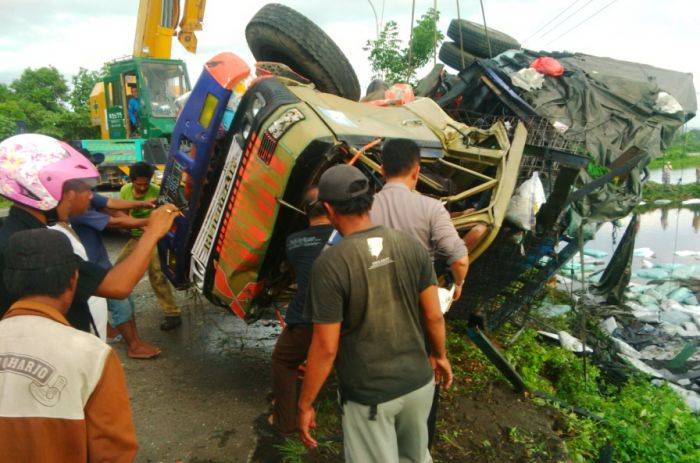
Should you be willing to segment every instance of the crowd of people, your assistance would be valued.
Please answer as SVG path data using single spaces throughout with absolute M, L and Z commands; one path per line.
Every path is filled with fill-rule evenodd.
M 179 211 L 171 203 L 156 207 L 157 187 L 151 184 L 153 167 L 141 162 L 130 167 L 130 182 L 121 189 L 120 198 L 108 198 L 93 191 L 99 176 L 96 167 L 70 146 L 46 136 L 25 134 L 0 142 L 0 194 L 14 202 L 0 233 L 0 436 L 2 452 L 13 461 L 133 461 L 138 450 L 123 370 L 116 354 L 103 340 L 118 334 L 128 343 L 127 356 L 138 359 L 156 357 L 161 350 L 139 338 L 131 292 L 146 272 L 164 312 L 163 331 L 181 325 L 180 311 L 158 263 L 155 244 L 170 228 Z M 442 203 L 414 192 L 420 169 L 420 149 L 410 140 L 386 140 L 382 154 L 385 185 L 376 195 L 366 176 L 354 166 L 342 164 L 326 170 L 317 184 L 305 191 L 302 208 L 308 220 L 308 228 L 290 235 L 286 242 L 287 259 L 294 274 L 297 291 L 287 309 L 284 326 L 272 355 L 273 407 L 269 422 L 284 436 L 298 433 L 305 446 L 316 447 L 314 402 L 334 368 L 338 376 L 345 456 L 347 462 L 429 462 L 438 408 L 438 388 L 449 389 L 453 379 L 445 345 L 445 323 L 438 298 L 437 275 L 444 272 L 458 299 L 468 270 L 468 244 L 457 234 Z M 106 228 L 130 229 L 131 237 L 115 264 L 111 263 L 101 235 Z

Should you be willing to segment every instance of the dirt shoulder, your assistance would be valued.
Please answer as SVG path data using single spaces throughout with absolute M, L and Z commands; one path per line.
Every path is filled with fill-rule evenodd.
M 138 462 L 246 462 L 255 446 L 256 438 L 253 428 L 256 418 L 267 411 L 268 403 L 270 353 L 277 334 L 275 328 L 258 325 L 248 326 L 231 314 L 204 301 L 195 302 L 185 293 L 177 293 L 177 300 L 183 311 L 183 326 L 171 332 L 163 332 L 159 329 L 162 313 L 147 280 L 143 279 L 134 291 L 138 326 L 143 338 L 162 348 L 163 354 L 155 360 L 132 360 L 127 357 L 124 342 L 113 345 L 123 363 L 129 388 L 132 410 L 139 443 Z M 108 243 L 111 253 L 117 252 L 123 242 L 122 238 L 110 236 Z

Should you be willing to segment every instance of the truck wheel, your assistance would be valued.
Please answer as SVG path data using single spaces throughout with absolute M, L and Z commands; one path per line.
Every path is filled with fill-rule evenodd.
M 461 39 L 464 51 L 468 52 L 478 57 L 489 58 L 489 47 L 483 25 L 469 21 L 453 19 L 450 23 L 447 34 L 447 36 L 459 44 Z M 495 29 L 488 28 L 488 37 L 491 44 L 491 49 L 493 56 L 497 55 L 511 49 L 518 49 L 522 47 L 517 40 Z
M 335 94 L 348 99 L 356 101 L 360 99 L 360 87 L 356 74 L 345 56 L 329 36 L 307 18 L 291 8 L 278 4 L 267 4 L 257 12 L 246 27 L 246 39 L 250 49 L 256 59 L 260 61 L 271 61 L 285 64 L 296 72 L 312 81 L 320 91 Z
M 441 47 L 438 55 L 440 60 L 447 65 L 459 71 L 471 65 L 477 58 L 473 55 L 465 51 L 461 51 L 459 46 L 457 43 L 449 42 L 444 42 Z

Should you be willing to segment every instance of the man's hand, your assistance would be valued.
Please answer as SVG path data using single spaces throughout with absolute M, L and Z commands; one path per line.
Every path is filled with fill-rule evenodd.
M 300 405 L 299 408 L 298 415 L 300 438 L 303 444 L 310 449 L 316 448 L 318 445 L 317 441 L 311 436 L 311 430 L 316 428 L 315 418 L 316 414 L 314 409 L 312 406 L 304 407 Z
M 453 376 L 450 363 L 446 356 L 438 357 L 430 355 L 429 359 L 435 375 L 436 384 L 441 385 L 444 391 L 450 388 L 453 380 Z
M 142 203 L 140 207 L 145 208 L 149 208 L 153 209 L 157 207 L 156 206 L 157 199 L 153 198 L 155 199 L 151 199 L 142 201 L 140 202 Z
M 457 301 L 460 299 L 462 291 L 463 285 L 456 285 L 455 283 L 455 290 L 453 296 L 453 301 Z
M 150 216 L 148 224 L 145 228 L 146 233 L 147 232 L 153 233 L 160 238 L 168 232 L 172 226 L 174 220 L 180 213 L 178 209 L 172 204 L 165 204 L 154 211 Z

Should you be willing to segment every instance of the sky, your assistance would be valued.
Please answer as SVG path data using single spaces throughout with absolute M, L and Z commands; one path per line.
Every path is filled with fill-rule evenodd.
M 693 73 L 696 90 L 700 90 L 700 1 L 694 0 L 483 0 L 487 24 L 516 38 L 528 49 L 573 51 L 643 63 L 674 70 Z M 10 83 L 24 68 L 53 65 L 68 77 L 80 68 L 99 69 L 105 61 L 132 54 L 138 0 L 101 1 L 97 0 L 0 0 L 0 9 L 4 16 L 0 36 L 0 83 Z M 363 45 L 376 35 L 377 21 L 396 20 L 403 40 L 408 41 L 412 0 L 276 0 L 297 10 L 315 22 L 339 45 L 355 69 L 363 89 L 371 79 L 371 71 Z M 210 57 L 221 51 L 232 51 L 252 64 L 254 60 L 248 49 L 245 38 L 245 27 L 249 19 L 267 2 L 260 0 L 207 0 L 203 31 L 197 34 L 199 46 L 196 55 L 189 54 L 174 40 L 172 57 L 186 60 L 192 83 L 196 80 L 202 66 Z M 457 17 L 457 3 L 462 18 L 482 22 L 478 0 L 416 0 L 416 19 L 436 2 L 441 15 L 440 28 L 445 34 L 450 20 Z M 571 4 L 571 8 L 545 27 L 541 28 Z M 700 118 L 695 118 L 690 124 L 700 128 Z M 378 18 L 374 15 L 370 2 L 375 6 Z

